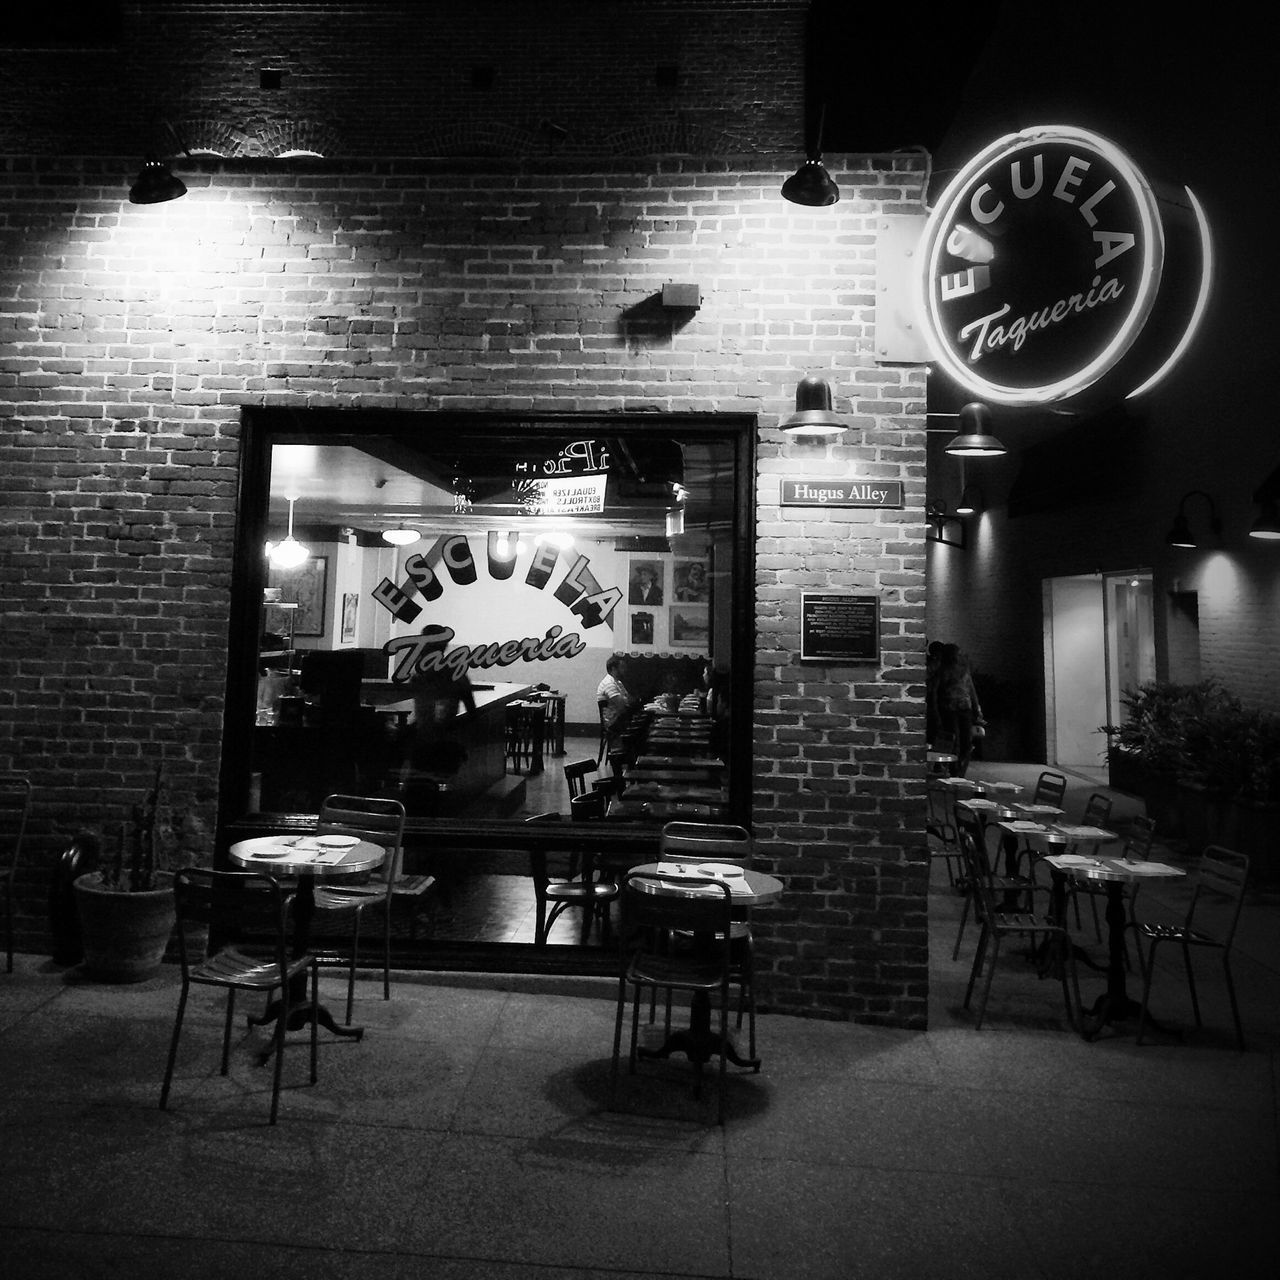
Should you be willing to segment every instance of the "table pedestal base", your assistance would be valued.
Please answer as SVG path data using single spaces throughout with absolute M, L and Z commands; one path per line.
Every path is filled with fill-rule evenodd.
M 291 992 L 284 1016 L 286 1031 L 295 1031 L 309 1024 L 312 1019 L 312 1007 L 309 999 L 298 999 Z M 349 1026 L 338 1023 L 325 1005 L 321 1004 L 316 1007 L 316 1025 L 339 1037 L 350 1038 L 358 1041 L 362 1040 L 364 1028 L 360 1026 Z M 261 1015 L 249 1015 L 247 1021 L 249 1026 L 258 1026 L 274 1023 L 281 1009 L 281 1001 L 277 999 L 270 1002 Z M 270 1059 L 274 1051 L 274 1038 L 272 1044 L 259 1055 L 259 1065 L 265 1065 Z
M 637 1047 L 637 1056 L 646 1059 L 664 1059 L 675 1053 L 684 1053 L 690 1061 L 701 1066 L 720 1054 L 728 1061 L 739 1067 L 749 1067 L 758 1074 L 761 1066 L 761 1059 L 744 1057 L 738 1053 L 731 1037 L 712 1030 L 710 1016 L 710 1002 L 706 996 L 695 993 L 692 1002 L 690 1028 L 671 1032 L 660 1047 L 649 1049 Z

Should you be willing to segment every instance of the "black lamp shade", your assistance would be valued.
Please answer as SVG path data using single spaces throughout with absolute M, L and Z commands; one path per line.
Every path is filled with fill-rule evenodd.
M 172 174 L 166 163 L 153 159 L 147 159 L 129 192 L 129 202 L 136 204 L 153 204 L 166 202 L 177 199 L 186 194 L 187 189 L 184 183 Z
M 781 193 L 787 201 L 803 206 L 820 207 L 834 205 L 840 198 L 839 189 L 826 170 L 820 158 L 812 157 L 806 160 L 796 172 L 783 183 Z
M 834 412 L 831 386 L 825 379 L 810 375 L 805 377 L 797 384 L 796 399 L 796 411 L 780 423 L 782 431 L 800 434 L 835 434 L 845 430 L 845 422 Z
M 990 431 L 991 416 L 989 408 L 984 404 L 973 402 L 962 407 L 959 413 L 960 432 L 945 446 L 945 452 L 951 456 L 972 457 L 988 457 L 1004 455 L 1006 448 Z
M 1280 541 L 1280 503 L 1273 499 L 1262 504 L 1262 508 L 1249 531 L 1249 536 L 1256 539 L 1270 541 Z
M 976 485 L 965 485 L 956 508 L 957 514 L 964 516 L 981 514 L 983 510 L 983 501 L 981 491 Z
M 1190 549 L 1196 548 L 1197 543 L 1191 531 L 1187 517 L 1180 511 L 1176 516 L 1171 528 L 1166 536 L 1166 542 L 1169 546 Z

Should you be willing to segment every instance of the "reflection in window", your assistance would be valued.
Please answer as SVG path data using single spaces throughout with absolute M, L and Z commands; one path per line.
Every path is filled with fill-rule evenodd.
M 266 562 L 259 622 L 257 695 L 251 754 L 250 807 L 265 812 L 315 812 L 325 794 L 339 790 L 400 798 L 412 821 L 488 822 L 572 811 L 567 765 L 589 760 L 581 812 L 602 820 L 660 822 L 672 816 L 726 819 L 732 810 L 729 720 L 734 676 L 734 590 L 746 432 L 739 430 L 661 430 L 604 423 L 508 424 L 426 433 L 415 416 L 412 430 L 384 435 L 309 429 L 305 414 L 271 436 L 267 542 L 284 541 L 292 508 L 294 540 L 307 547 L 307 558 L 293 567 Z M 598 696 L 612 656 L 624 655 L 622 683 L 632 706 L 606 728 Z M 639 758 L 678 756 L 703 762 L 693 779 L 646 779 Z

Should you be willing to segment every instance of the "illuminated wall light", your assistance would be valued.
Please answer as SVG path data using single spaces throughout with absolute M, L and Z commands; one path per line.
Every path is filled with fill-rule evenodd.
M 422 535 L 418 530 L 405 525 L 401 525 L 383 531 L 381 536 L 385 542 L 395 546 L 405 546 L 414 544 L 421 539 Z

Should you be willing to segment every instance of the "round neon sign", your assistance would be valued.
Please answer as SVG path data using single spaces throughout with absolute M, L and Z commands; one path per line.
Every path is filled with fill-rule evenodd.
M 1090 131 L 1064 126 L 1041 126 L 1001 138 L 974 157 L 948 186 L 927 221 L 922 247 L 921 310 L 935 361 L 975 397 L 995 403 L 1029 405 L 1063 401 L 1095 385 L 1132 351 L 1149 363 L 1154 340 L 1138 341 L 1159 299 L 1175 296 L 1191 305 L 1175 355 L 1183 350 L 1203 310 L 1208 278 L 1208 234 L 1201 218 L 1199 288 L 1190 288 L 1182 270 L 1174 287 L 1161 289 L 1166 269 L 1166 227 L 1161 204 L 1140 171 L 1119 147 Z M 1155 381 L 1148 366 L 1128 386 Z M 1173 362 L 1165 353 L 1159 375 Z

